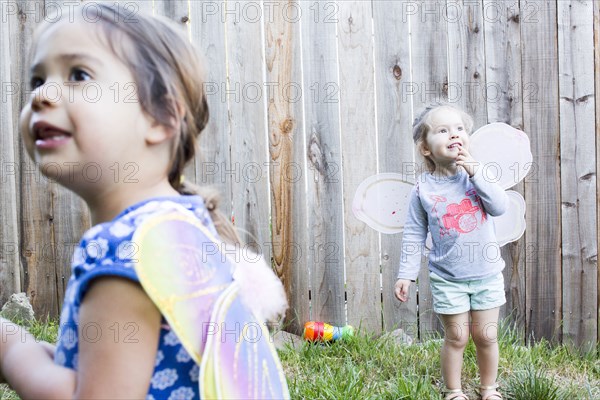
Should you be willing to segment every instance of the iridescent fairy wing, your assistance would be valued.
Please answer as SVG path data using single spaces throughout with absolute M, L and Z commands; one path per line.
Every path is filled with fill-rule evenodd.
M 215 306 L 211 320 L 211 335 L 209 335 L 201 366 L 200 379 L 205 384 L 200 387 L 202 398 L 213 399 L 290 399 L 285 377 L 266 325 L 253 316 L 246 307 L 238 294 L 238 285 L 236 284 L 228 288 L 219 299 Z
M 481 163 L 484 176 L 491 181 L 496 182 L 504 189 L 508 189 L 523 180 L 531 168 L 533 159 L 528 136 L 523 132 L 505 123 L 496 122 L 481 127 L 471 135 L 470 152 L 475 160 Z
M 360 220 L 364 222 L 372 228 L 382 233 L 391 234 L 402 232 L 405 221 L 407 216 L 410 194 L 414 184 L 405 179 L 402 175 L 394 173 L 383 173 L 367 177 L 357 188 L 352 205 L 352 210 L 355 216 Z
M 247 333 L 247 328 L 259 326 L 256 318 L 250 310 L 242 305 L 237 294 L 238 284 L 232 279 L 232 263 L 221 251 L 216 239 L 193 215 L 175 211 L 153 216 L 142 223 L 132 239 L 138 250 L 138 256 L 134 265 L 142 286 L 167 320 L 192 358 L 201 366 L 199 383 L 201 392 L 207 398 L 226 398 L 233 393 L 264 393 L 267 399 L 272 392 L 274 398 L 289 398 L 287 386 L 277 355 L 270 343 L 267 329 L 263 325 L 260 331 L 261 337 L 251 346 L 240 344 L 239 337 Z M 260 360 L 261 368 L 247 369 L 248 361 Z M 268 382 L 265 390 L 255 382 Z M 232 331 L 238 327 L 242 329 L 238 335 Z M 233 370 L 235 381 L 229 374 Z M 264 398 L 248 396 L 244 398 Z
M 218 297 L 232 282 L 232 275 L 227 264 L 223 262 L 214 242 L 208 238 L 212 235 L 198 220 L 180 212 L 167 212 L 147 219 L 139 228 L 132 238 L 137 250 L 137 261 L 134 265 L 143 288 L 175 331 L 184 346 L 194 360 L 199 363 L 204 349 L 212 308 Z

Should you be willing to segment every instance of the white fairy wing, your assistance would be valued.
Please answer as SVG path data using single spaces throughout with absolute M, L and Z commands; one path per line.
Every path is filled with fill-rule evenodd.
M 504 214 L 496 217 L 490 217 L 494 223 L 497 240 L 500 247 L 510 242 L 518 240 L 524 233 L 526 226 L 525 214 L 526 204 L 522 195 L 518 192 L 509 190 L 506 193 L 509 199 L 509 203 L 507 209 Z
M 355 216 L 360 220 L 364 222 L 372 228 L 382 233 L 391 234 L 402 232 L 407 215 L 411 191 L 414 185 L 406 180 L 402 175 L 394 173 L 383 173 L 371 176 L 364 180 L 358 187 L 353 200 L 352 209 Z
M 470 151 L 474 159 L 482 164 L 483 172 L 486 179 L 499 184 L 503 189 L 507 189 L 515 185 L 525 178 L 531 167 L 533 158 L 530 148 L 530 142 L 528 136 L 523 132 L 504 123 L 496 122 L 481 127 L 471 135 Z

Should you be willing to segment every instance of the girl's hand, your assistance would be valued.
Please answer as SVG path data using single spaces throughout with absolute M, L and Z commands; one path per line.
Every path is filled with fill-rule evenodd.
M 457 166 L 462 166 L 466 171 L 470 177 L 474 176 L 479 166 L 479 164 L 464 147 L 460 146 L 456 162 Z
M 408 299 L 409 287 L 410 289 L 411 281 L 409 280 L 403 279 L 399 279 L 396 281 L 395 288 L 395 294 L 396 298 L 402 302 L 406 302 Z

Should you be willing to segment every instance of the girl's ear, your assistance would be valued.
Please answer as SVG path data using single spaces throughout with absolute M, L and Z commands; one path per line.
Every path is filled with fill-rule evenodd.
M 154 121 L 151 126 L 147 131 L 145 137 L 146 143 L 152 145 L 161 143 L 173 137 L 175 133 L 174 130 L 164 126 L 155 121 Z
M 179 119 L 171 118 L 171 125 L 173 128 L 166 127 L 161 125 L 156 121 L 153 121 L 151 128 L 148 132 L 146 136 L 146 140 L 148 144 L 158 144 L 175 136 L 180 131 L 182 122 L 185 115 L 185 110 L 178 101 L 176 104 L 178 115 L 181 117 Z
M 424 142 L 421 142 L 419 146 L 419 149 L 422 155 L 425 156 L 430 156 L 431 154 L 431 152 L 427 146 Z

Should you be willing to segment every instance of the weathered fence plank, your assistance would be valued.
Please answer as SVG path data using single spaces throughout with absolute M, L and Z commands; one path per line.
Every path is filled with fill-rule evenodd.
M 298 318 L 302 318 L 329 322 L 337 326 L 346 324 L 345 307 L 343 229 L 342 165 L 340 135 L 340 117 L 339 113 L 340 89 L 337 70 L 338 63 L 336 37 L 336 23 L 339 17 L 338 9 L 333 3 L 322 0 L 318 2 L 300 2 L 302 9 L 302 41 L 303 45 L 305 128 L 306 133 L 305 146 L 308 162 L 307 176 L 308 226 L 312 241 L 307 260 L 310 282 L 310 315 L 307 314 L 304 304 L 296 305 Z
M 232 216 L 232 179 L 228 172 L 232 170 L 230 149 L 231 131 L 229 125 L 229 115 L 227 93 L 227 76 L 225 27 L 221 15 L 224 5 L 224 1 L 203 2 L 197 1 L 189 2 L 190 12 L 191 40 L 204 56 L 207 71 L 205 72 L 206 82 L 205 87 L 209 111 L 209 121 L 207 126 L 200 136 L 196 161 L 196 182 L 203 186 L 207 185 L 216 188 L 222 196 L 220 208 L 223 213 L 228 216 Z
M 447 26 L 447 18 L 444 11 L 445 1 L 437 0 L 424 3 L 409 2 L 406 8 L 406 14 L 410 15 L 411 37 L 412 86 L 407 92 L 412 98 L 414 114 L 416 117 L 425 106 L 433 102 L 448 101 L 448 87 L 449 79 L 448 75 Z M 424 256 L 418 280 L 418 305 L 419 331 L 421 337 L 441 330 L 441 324 L 433 311 L 432 299 L 429 281 L 429 273 L 426 260 Z M 418 157 L 418 163 L 423 166 L 422 158 Z
M 524 127 L 530 136 L 534 163 L 532 172 L 525 180 L 525 189 L 527 205 L 527 242 L 533 245 L 532 250 L 526 256 L 526 307 L 528 311 L 526 326 L 528 337 L 532 335 L 537 339 L 543 337 L 554 340 L 560 340 L 561 299 L 562 288 L 561 269 L 561 229 L 559 151 L 559 123 L 556 8 L 556 1 L 520 1 L 520 17 L 521 25 L 523 73 Z
M 15 145 L 18 133 L 17 124 L 18 114 L 14 108 L 14 99 L 22 90 L 22 81 L 16 80 L 11 73 L 11 41 L 15 44 L 15 36 L 18 30 L 16 11 L 13 16 L 5 15 L 6 20 L 0 24 L 1 35 L 0 40 L 0 81 L 3 85 L 0 106 L 0 159 L 1 166 L 0 189 L 1 219 L 0 236 L 0 305 L 4 304 L 12 293 L 21 291 L 22 285 L 22 269 L 20 263 L 19 238 L 19 226 L 17 180 L 20 173 L 19 153 L 15 153 Z M 8 14 L 8 9 L 4 12 Z
M 19 160 L 21 172 L 17 190 L 20 194 L 21 243 L 20 252 L 24 270 L 23 289 L 29 296 L 38 316 L 44 318 L 48 315 L 57 315 L 60 305 L 56 282 L 57 273 L 55 256 L 56 245 L 54 241 L 53 210 L 55 184 L 44 178 L 26 153 L 20 136 L 18 136 L 19 150 L 15 155 Z M 17 26 L 11 27 L 11 43 L 13 68 L 11 73 L 12 81 L 24 83 L 28 81 L 28 58 L 33 30 L 44 18 L 44 1 L 17 1 L 18 12 L 26 17 L 11 19 L 10 24 L 14 22 Z M 26 90 L 21 90 L 13 100 L 13 110 L 21 110 L 26 99 Z
M 159 0 L 158 1 L 152 0 L 140 0 L 134 1 L 120 0 L 120 3 L 124 3 L 122 4 L 129 9 L 134 13 L 140 11 L 152 14 L 154 13 L 154 3 L 163 3 Z M 134 4 L 137 9 L 133 8 Z
M 46 252 L 43 253 L 43 260 L 44 264 L 54 261 L 55 267 L 55 277 L 49 276 L 47 278 L 54 278 L 54 283 L 59 309 L 61 307 L 69 278 L 71 274 L 71 263 L 74 250 L 85 231 L 91 226 L 91 222 L 88 208 L 84 201 L 77 195 L 58 184 L 53 184 L 51 188 L 53 211 L 49 218 L 54 234 L 52 240 L 54 247 L 54 252 L 50 260 Z M 101 171 L 98 173 L 111 173 L 114 171 Z M 96 174 L 96 172 L 90 172 L 90 179 L 94 179 L 91 174 Z M 54 316 L 54 310 L 49 313 Z M 89 171 L 94 171 L 93 167 Z
M 523 129 L 523 104 L 521 94 L 522 83 L 521 72 L 521 43 L 519 19 L 519 5 L 517 0 L 498 2 L 494 0 L 485 0 L 483 4 L 484 12 L 484 31 L 486 42 L 492 44 L 485 47 L 486 74 L 486 97 L 488 122 L 504 122 L 518 129 Z M 511 320 L 520 325 L 524 325 L 525 317 L 525 255 L 526 231 L 524 236 L 516 242 L 510 243 L 502 247 L 501 254 L 506 264 L 504 274 L 507 303 L 500 311 L 501 318 L 509 316 Z M 524 184 L 520 183 L 510 189 L 524 194 Z M 514 168 L 525 168 L 522 164 Z
M 242 9 L 243 2 L 224 2 L 222 11 L 227 49 L 227 66 L 228 76 L 225 91 L 228 100 L 232 163 L 226 174 L 232 183 L 232 194 L 233 210 L 236 226 L 242 229 L 242 240 L 250 244 L 255 250 L 263 253 L 268 263 L 271 257 L 269 204 L 268 149 L 266 125 L 265 92 L 267 88 L 264 81 L 264 42 L 259 39 L 263 37 L 263 26 L 258 3 L 247 3 L 251 5 Z
M 406 93 L 406 83 L 412 81 L 409 41 L 403 38 L 409 38 L 409 18 L 403 12 L 409 1 L 373 1 L 373 19 L 375 31 L 375 66 L 377 97 L 377 113 L 379 172 L 391 172 L 403 174 L 409 179 L 414 180 L 414 146 L 412 138 L 412 108 L 411 99 Z M 408 303 L 401 303 L 394 297 L 394 288 L 399 265 L 402 233 L 390 235 L 381 234 L 381 245 L 382 295 L 384 330 L 400 328 L 413 337 L 418 336 L 417 321 L 416 285 L 411 285 L 411 291 Z
M 557 5 L 558 23 L 560 116 L 560 156 L 562 219 L 562 279 L 563 283 L 562 316 L 563 342 L 582 347 L 593 348 L 597 337 L 597 324 L 595 312 L 597 305 L 597 246 L 598 226 L 594 223 L 597 210 L 596 199 L 596 176 L 594 75 L 593 2 L 559 1 Z
M 344 246 L 345 250 L 346 286 L 348 323 L 371 332 L 379 332 L 382 328 L 378 233 L 354 217 L 352 210 L 352 199 L 359 184 L 367 177 L 376 173 L 376 153 L 372 29 L 371 2 L 354 1 L 350 2 L 339 2 L 338 43 L 339 58 L 341 126 L 342 142 L 345 232 Z
M 153 0 L 153 11 L 154 15 L 164 16 L 170 19 L 179 24 L 185 24 L 190 20 L 183 17 L 188 17 L 188 12 L 191 5 L 188 0 Z
M 270 162 L 269 167 L 269 174 L 271 186 L 271 233 L 273 266 L 283 282 L 288 298 L 292 304 L 299 306 L 301 314 L 308 314 L 307 278 L 306 257 L 308 250 L 306 225 L 307 217 L 305 183 L 306 176 L 302 110 L 301 57 L 298 4 L 295 0 L 271 2 L 270 18 L 264 18 L 265 44 L 266 82 L 273 83 L 274 89 L 267 92 L 267 108 Z M 295 310 L 290 308 L 287 314 L 287 329 L 296 333 L 301 333 L 304 320 L 296 319 Z M 296 10 L 295 16 L 291 10 Z
M 458 105 L 473 117 L 475 128 L 487 124 L 487 116 L 485 96 L 486 71 L 485 62 L 485 50 L 483 20 L 483 1 L 463 0 L 451 0 L 446 3 L 446 18 L 448 22 L 448 101 Z
M 596 132 L 600 129 L 600 99 L 598 98 L 600 95 L 600 72 L 598 66 L 600 66 L 600 4 L 597 2 L 593 2 L 594 8 L 594 37 L 595 61 L 595 90 L 596 118 L 595 122 Z M 600 172 L 600 140 L 596 139 L 596 180 L 597 184 L 596 201 L 596 206 L 597 226 L 600 227 L 600 179 L 598 179 L 598 175 Z M 597 316 L 597 340 L 600 341 L 600 293 L 598 294 L 598 304 L 596 312 Z M 598 273 L 597 286 L 597 290 L 600 292 L 600 273 Z M 600 235 L 598 235 L 597 249 L 600 249 Z M 596 254 L 595 261 L 598 267 L 598 254 Z
M 154 0 L 153 5 L 153 11 L 154 15 L 167 17 L 181 27 L 184 32 L 192 42 L 191 32 L 190 13 L 192 5 L 186 0 Z M 201 162 L 200 157 L 196 157 L 195 159 L 188 163 L 183 172 L 184 178 L 193 182 L 197 183 L 201 180 L 198 177 L 198 171 L 199 169 L 197 165 Z M 200 146 L 198 146 L 196 151 L 200 152 Z M 197 24 L 199 28 L 203 24 Z M 204 135 L 205 132 L 202 133 L 201 140 Z M 198 71 L 199 74 L 205 71 Z M 195 4 L 200 2 L 191 2 Z M 211 111 L 209 107 L 209 116 Z

